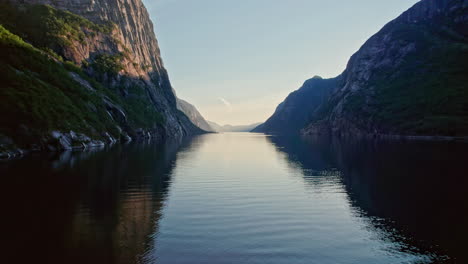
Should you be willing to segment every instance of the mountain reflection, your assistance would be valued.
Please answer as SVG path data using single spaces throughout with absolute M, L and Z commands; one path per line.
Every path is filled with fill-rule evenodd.
M 187 141 L 162 144 L 140 142 L 88 152 L 54 154 L 40 154 L 16 161 L 0 162 L 3 188 L 1 193 L 3 240 L 8 243 L 1 259 L 4 263 L 284 263 L 465 263 L 464 240 L 468 236 L 467 215 L 466 179 L 464 170 L 467 154 L 466 145 L 451 143 L 403 143 L 325 138 L 305 140 L 298 138 L 269 137 L 257 134 L 229 133 L 203 135 Z
M 340 175 L 339 184 L 343 184 L 351 204 L 357 214 L 370 224 L 372 228 L 381 229 L 381 239 L 390 239 L 399 243 L 401 251 L 419 251 L 431 255 L 447 255 L 450 259 L 444 260 L 448 263 L 463 263 L 468 260 L 465 253 L 464 242 L 468 234 L 468 198 L 465 193 L 468 186 L 465 168 L 468 155 L 467 145 L 458 143 L 394 142 L 324 138 L 305 139 L 285 137 L 268 137 L 278 150 L 285 153 L 291 166 L 298 167 L 302 170 L 305 181 L 315 186 L 320 185 L 322 181 L 330 180 L 330 175 Z M 328 174 L 326 177 L 318 177 Z
M 10 188 L 3 193 L 3 199 L 6 224 L 3 237 L 9 242 L 6 252 L 6 259 L 18 263 L 32 263 L 38 260 L 44 263 L 135 263 L 140 259 L 149 246 L 151 235 L 157 233 L 160 214 L 168 187 L 170 174 L 174 166 L 177 151 L 187 143 L 173 142 L 159 145 L 152 143 L 138 143 L 125 146 L 118 145 L 106 150 L 74 153 L 51 154 L 46 160 L 43 155 L 36 157 L 29 157 L 25 160 L 15 161 L 0 164 L 0 173 L 5 176 L 3 180 L 5 185 Z

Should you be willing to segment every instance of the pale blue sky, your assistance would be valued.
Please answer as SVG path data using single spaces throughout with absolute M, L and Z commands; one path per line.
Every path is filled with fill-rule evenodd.
M 263 121 L 271 115 L 278 104 L 291 92 L 299 88 L 305 80 L 316 75 L 324 77 L 335 77 L 343 71 L 350 56 L 369 38 L 388 22 L 416 3 L 418 0 L 320 0 L 144 0 L 155 26 L 155 30 L 160 46 L 164 63 L 178 96 L 194 104 L 206 119 L 222 124 L 245 124 Z

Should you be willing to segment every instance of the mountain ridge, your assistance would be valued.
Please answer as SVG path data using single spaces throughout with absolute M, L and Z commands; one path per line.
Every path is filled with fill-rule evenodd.
M 302 86 L 297 90 L 289 94 L 285 100 L 278 105 L 273 115 L 266 121 L 253 129 L 252 132 L 260 132 L 272 134 L 293 134 L 298 133 L 301 128 L 303 128 L 312 117 L 312 114 L 332 91 L 337 82 L 338 78 L 323 79 L 319 76 L 314 76 L 313 78 L 306 80 Z
M 309 109 L 300 106 L 296 112 L 304 111 L 308 117 L 306 125 L 297 131 L 297 126 L 292 129 L 304 135 L 331 134 L 343 135 L 378 136 L 394 135 L 398 137 L 419 138 L 426 139 L 468 136 L 468 63 L 468 0 L 422 0 L 390 22 L 368 39 L 356 53 L 352 55 L 344 72 L 336 78 L 337 84 L 321 102 L 308 104 L 317 106 Z M 273 122 L 276 127 L 292 125 L 285 120 Z M 266 128 L 260 127 L 257 131 L 264 132 Z M 294 106 L 302 105 L 294 102 L 289 102 Z M 264 124 L 272 126 L 270 119 Z M 280 114 L 274 112 L 273 119 Z
M 176 96 L 177 104 L 177 108 L 181 111 L 189 118 L 192 123 L 201 129 L 207 132 L 211 132 L 215 131 L 213 129 L 207 121 L 197 109 L 195 106 L 184 100 L 177 97 Z
M 249 132 L 255 127 L 261 124 L 260 122 L 255 123 L 247 125 L 230 125 L 228 124 L 224 125 L 220 125 L 215 122 L 209 121 L 207 121 L 212 128 L 214 132 Z
M 14 150 L 49 150 L 93 147 L 144 137 L 162 140 L 172 138 L 176 139 L 205 132 L 193 124 L 186 115 L 177 109 L 177 100 L 161 58 L 158 44 L 149 15 L 141 0 L 104 0 L 100 1 L 82 0 L 23 0 L 19 1 L 1 0 L 0 4 L 3 11 L 0 15 L 2 59 L 1 74 L 6 78 L 4 87 L 0 92 L 3 104 L 0 108 L 4 114 L 4 121 L 0 127 L 0 151 L 8 156 L 23 152 Z

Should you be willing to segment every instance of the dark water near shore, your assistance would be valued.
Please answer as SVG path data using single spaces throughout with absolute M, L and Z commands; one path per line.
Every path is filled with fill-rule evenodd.
M 269 137 L 260 134 L 229 133 L 204 135 L 179 143 L 154 144 L 150 142 L 116 146 L 95 152 L 33 155 L 20 160 L 0 162 L 0 172 L 2 179 L 1 203 L 2 239 L 7 244 L 2 247 L 1 263 L 324 263 L 468 263 L 465 240 L 468 236 L 468 145 L 451 143 L 393 143 L 328 139 L 306 140 L 295 138 Z

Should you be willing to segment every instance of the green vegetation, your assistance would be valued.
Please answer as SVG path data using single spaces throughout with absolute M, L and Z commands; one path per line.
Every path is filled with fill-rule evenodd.
M 99 82 L 85 73 L 77 66 L 70 62 L 66 62 L 64 65 L 67 70 L 77 73 L 80 77 L 89 83 L 104 96 L 112 100 L 116 104 L 122 107 L 126 114 L 128 119 L 128 124 L 133 127 L 146 128 L 151 128 L 158 124 L 164 123 L 164 118 L 159 112 L 155 111 L 153 104 L 147 96 L 144 87 L 133 85 L 127 88 L 123 87 L 118 87 L 114 89 L 105 88 L 104 85 Z M 127 98 L 120 97 L 118 90 L 125 90 L 126 88 L 132 96 Z
M 80 63 L 85 68 L 93 67 L 94 76 L 88 75 L 80 66 L 66 59 L 62 52 L 65 47 L 73 49 L 77 42 L 85 41 L 97 33 L 111 34 L 115 26 L 114 24 L 99 25 L 79 16 L 44 5 L 13 5 L 2 3 L 0 7 L 4 12 L 0 12 L 0 48 L 1 56 L 0 74 L 4 77 L 0 91 L 0 109 L 3 117 L 0 126 L 0 134 L 11 138 L 18 146 L 24 147 L 37 142 L 45 135 L 54 130 L 82 132 L 93 138 L 100 138 L 103 132 L 108 132 L 115 137 L 119 137 L 119 126 L 125 129 L 139 128 L 148 129 L 156 127 L 165 121 L 162 115 L 157 112 L 147 93 L 146 87 L 140 80 L 122 76 L 115 78 L 113 85 L 109 86 L 96 80 L 105 74 L 113 79 L 124 67 L 122 61 L 129 56 L 129 50 L 115 54 L 99 54 Z M 124 112 L 126 118 L 120 118 L 109 114 L 115 107 Z M 90 85 L 83 85 L 79 82 L 86 82 Z M 116 106 L 109 106 L 108 102 Z
M 24 5 L 19 8 L 3 2 L 0 6 L 2 10 L 0 17 L 0 22 L 13 33 L 31 42 L 34 46 L 43 49 L 47 48 L 57 52 L 60 47 L 71 46 L 74 41 L 84 42 L 87 34 L 95 34 L 95 32 L 99 32 L 107 34 L 111 33 L 115 25 L 110 22 L 104 25 L 96 24 L 80 16 L 71 13 L 67 11 L 58 10 L 48 5 Z M 82 30 L 87 28 L 87 31 Z
M 68 71 L 77 73 L 80 77 L 89 83 L 104 96 L 110 99 L 124 110 L 127 116 L 129 126 L 141 128 L 153 128 L 155 125 L 164 123 L 164 119 L 162 115 L 154 109 L 153 103 L 151 102 L 146 94 L 145 88 L 137 85 L 132 85 L 127 88 L 123 86 L 113 89 L 105 88 L 104 85 L 99 82 L 85 73 L 77 66 L 70 62 L 66 62 L 64 65 Z M 127 90 L 131 96 L 126 98 L 119 96 L 120 91 Z
M 142 127 L 144 128 L 153 127 L 155 122 L 160 124 L 165 122 L 164 117 L 158 112 L 154 110 L 153 104 L 150 100 L 145 87 L 140 86 L 136 85 L 131 85 L 128 87 L 121 86 L 116 89 L 125 90 L 131 95 L 122 100 L 119 101 L 121 105 L 123 105 L 129 119 L 132 124 L 137 127 Z
M 122 61 L 124 57 L 123 53 L 119 53 L 114 55 L 106 54 L 100 54 L 95 58 L 93 64 L 92 62 L 91 67 L 95 69 L 98 72 L 102 74 L 104 73 L 108 73 L 112 75 L 117 75 L 120 71 L 124 69 L 124 64 L 123 66 Z
M 110 36 L 116 25 L 110 22 L 102 25 L 94 23 L 80 16 L 71 13 L 67 11 L 58 10 L 48 5 L 12 5 L 8 3 L 1 3 L 0 7 L 4 12 L 0 13 L 0 23 L 7 29 L 48 54 L 52 57 L 59 61 L 63 61 L 64 54 L 74 50 L 74 46 L 78 42 L 82 44 L 94 37 L 98 33 Z M 115 75 L 124 68 L 122 61 L 124 58 L 128 58 L 129 49 L 122 44 L 118 39 L 114 39 L 111 35 L 111 40 L 123 47 L 125 51 L 115 54 L 98 54 L 92 64 L 88 61 L 83 61 L 83 67 L 93 66 L 101 74 L 107 73 Z
M 2 122 L 0 126 L 0 133 L 12 138 L 15 143 L 23 147 L 33 143 L 38 143 L 42 136 L 53 130 L 67 131 L 72 130 L 86 134 L 94 138 L 100 138 L 102 132 L 109 132 L 116 137 L 120 136 L 116 125 L 121 125 L 110 116 L 102 98 L 106 98 L 123 109 L 127 116 L 127 125 L 131 127 L 150 128 L 162 123 L 163 119 L 146 96 L 139 96 L 126 99 L 119 95 L 118 91 L 104 87 L 103 85 L 82 71 L 80 67 L 69 61 L 61 63 L 53 59 L 50 51 L 44 51 L 36 48 L 8 30 L 0 24 L 0 45 L 1 55 L 0 73 L 3 77 L 0 93 L 0 110 L 2 114 Z M 90 84 L 95 91 L 91 91 L 72 78 L 69 72 L 74 72 Z M 132 90 L 139 89 L 145 91 L 143 87 L 136 87 Z
M 408 134 L 437 135 L 455 136 L 468 134 L 468 44 L 457 34 L 444 27 L 437 31 L 424 25 L 411 25 L 413 26 L 398 27 L 392 32 L 392 36 L 402 41 L 410 41 L 416 43 L 417 47 L 411 54 L 405 57 L 403 63 L 398 67 L 393 67 L 376 72 L 369 83 L 369 87 L 373 87 L 374 94 L 367 93 L 367 97 L 362 92 L 351 95 L 347 100 L 345 107 L 348 112 L 355 113 L 360 117 L 356 120 L 374 120 L 379 127 L 389 131 L 404 132 Z
M 344 102 L 342 114 L 355 125 L 364 130 L 371 130 L 375 128 L 385 133 L 396 134 L 419 135 L 468 136 L 468 41 L 463 35 L 455 31 L 456 27 L 451 26 L 452 21 L 448 20 L 439 21 L 437 25 L 431 24 L 390 24 L 377 34 L 384 34 L 392 38 L 386 41 L 394 44 L 401 44 L 401 48 L 410 43 L 414 43 L 414 47 L 403 59 L 398 65 L 389 65 L 385 68 L 373 69 L 371 78 L 356 91 L 335 94 L 325 103 L 320 107 L 311 120 L 314 125 L 330 117 L 331 113 L 340 102 Z M 397 53 L 394 48 L 387 51 Z
M 0 26 L 0 48 L 2 52 L 2 62 L 0 70 L 3 79 L 2 86 L 0 90 L 2 121 L 0 128 L 1 133 L 12 136 L 15 142 L 21 142 L 29 138 L 35 137 L 55 129 L 67 131 L 72 130 L 88 133 L 92 136 L 99 137 L 98 131 L 115 131 L 115 125 L 108 116 L 99 96 L 89 92 L 70 77 L 69 72 L 62 66 L 51 59 L 41 51 L 26 43 L 22 39 Z M 89 110 L 88 103 L 95 104 L 96 111 Z

